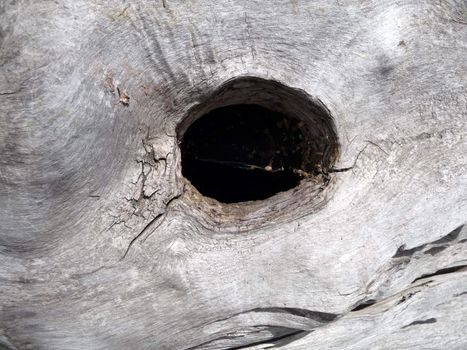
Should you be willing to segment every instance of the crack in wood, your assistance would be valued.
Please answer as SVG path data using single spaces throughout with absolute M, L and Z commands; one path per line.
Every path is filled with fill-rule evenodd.
M 254 346 L 266 345 L 283 346 L 303 337 L 311 333 L 312 332 L 308 331 L 284 327 L 269 326 L 265 325 L 266 326 L 259 326 L 258 332 L 266 330 L 270 328 L 273 333 L 280 333 L 276 336 L 272 335 L 263 340 L 255 341 L 246 341 L 244 344 L 231 346 L 223 345 L 221 349 L 230 350 L 239 350 L 248 348 Z M 224 341 L 234 341 L 245 336 L 243 335 L 239 335 L 233 336 L 226 335 L 192 347 L 184 349 L 186 350 L 194 350 L 213 349 L 214 344 Z M 255 333 L 253 332 L 249 334 Z
M 412 326 L 424 324 L 430 324 L 438 322 L 436 318 L 428 318 L 430 319 L 422 320 L 418 320 L 411 323 L 407 325 L 402 327 L 402 329 L 404 329 Z
M 296 330 L 278 337 L 274 337 L 264 341 L 255 342 L 240 346 L 241 347 L 232 347 L 225 350 L 239 350 L 248 348 L 254 346 L 267 345 L 276 346 L 274 347 L 280 346 L 284 346 L 293 342 L 311 333 L 311 331 Z
M 459 226 L 448 234 L 434 241 L 417 246 L 409 249 L 405 249 L 405 245 L 400 246 L 396 252 L 393 256 L 393 258 L 408 257 L 412 256 L 415 253 L 422 250 L 426 247 L 430 245 L 438 245 L 451 242 L 457 239 L 464 228 L 464 224 Z M 430 252 L 431 248 L 424 253 L 432 254 L 433 251 Z
M 454 266 L 437 270 L 436 272 L 429 274 L 425 274 L 415 279 L 412 283 L 414 283 L 420 280 L 436 276 L 454 273 L 458 272 L 467 271 L 467 265 L 456 265 L 458 266 Z
M 144 235 L 153 225 L 155 223 L 161 218 L 162 218 L 161 222 L 154 228 L 157 229 L 164 221 L 168 212 L 168 209 L 172 202 L 181 197 L 183 193 L 183 191 L 179 194 L 173 197 L 167 202 L 165 206 L 165 210 L 161 213 L 155 216 L 129 243 L 124 253 L 120 259 L 120 261 L 124 260 L 131 248 L 138 239 Z
M 240 321 L 236 317 L 243 315 L 247 315 L 253 319 L 258 316 L 253 315 L 258 313 L 269 314 L 283 314 L 288 320 L 287 315 L 303 318 L 313 321 L 308 328 L 288 327 L 285 324 L 281 326 L 273 326 L 266 324 L 260 324 L 253 326 L 245 326 L 243 330 L 235 329 L 231 332 L 223 334 L 227 334 L 191 348 L 187 349 L 196 350 L 207 348 L 211 349 L 213 345 L 218 342 L 227 341 L 227 344 L 223 344 L 223 348 L 232 350 L 245 348 L 245 347 L 270 343 L 276 343 L 280 341 L 284 344 L 294 341 L 300 337 L 310 333 L 313 329 L 330 323 L 336 320 L 342 315 L 310 310 L 301 308 L 281 307 L 266 307 L 247 310 L 234 314 L 222 319 L 219 319 L 208 324 L 209 325 L 217 324 L 220 328 L 223 321 L 232 321 L 234 324 Z M 274 335 L 265 335 L 265 340 L 259 340 L 245 339 L 245 344 L 237 344 L 246 334 L 251 335 L 255 333 L 261 333 L 268 330 Z M 237 345 L 228 346 L 229 341 Z
M 441 275 L 455 273 L 463 271 L 467 271 L 467 265 L 459 265 L 454 267 L 444 268 L 439 270 L 431 274 L 426 274 L 414 279 L 410 286 L 405 289 L 390 296 L 386 298 L 378 300 L 372 299 L 365 300 L 358 303 L 350 312 L 357 312 L 365 309 L 376 308 L 382 304 L 400 294 L 402 295 L 396 305 L 400 304 L 405 302 L 421 290 L 411 290 L 409 293 L 409 289 L 415 287 L 420 287 L 426 285 L 433 280 L 429 280 L 417 285 L 416 283 L 422 280 Z

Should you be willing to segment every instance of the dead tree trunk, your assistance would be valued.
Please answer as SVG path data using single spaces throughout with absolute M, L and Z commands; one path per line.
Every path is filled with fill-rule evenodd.
M 205 1 L 166 1 L 19 0 L 0 3 L 0 349 L 312 349 L 467 349 L 467 306 L 467 151 L 466 132 L 467 10 L 465 1 Z M 195 127 L 204 117 L 207 124 Z

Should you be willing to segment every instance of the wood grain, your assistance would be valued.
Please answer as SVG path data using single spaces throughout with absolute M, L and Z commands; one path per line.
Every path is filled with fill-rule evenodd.
M 466 325 L 467 257 L 467 96 L 466 92 L 467 12 L 465 1 L 302 1 L 175 1 L 17 0 L 0 3 L 0 349 L 332 349 L 467 349 Z M 240 77 L 255 77 L 291 87 L 322 103 L 332 115 L 341 149 L 335 168 L 355 167 L 349 171 L 332 173 L 332 184 L 324 191 L 313 191 L 308 182 L 264 201 L 225 205 L 203 197 L 181 176 L 179 141 L 180 125 L 227 82 Z

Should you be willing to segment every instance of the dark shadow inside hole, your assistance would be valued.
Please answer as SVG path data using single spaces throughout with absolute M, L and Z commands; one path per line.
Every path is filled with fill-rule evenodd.
M 306 129 L 303 121 L 255 104 L 238 104 L 214 109 L 191 124 L 183 136 L 181 147 L 182 161 L 182 173 L 200 193 L 224 203 L 231 203 L 265 199 L 279 192 L 288 190 L 298 185 L 301 179 L 296 170 L 302 168 L 306 146 Z

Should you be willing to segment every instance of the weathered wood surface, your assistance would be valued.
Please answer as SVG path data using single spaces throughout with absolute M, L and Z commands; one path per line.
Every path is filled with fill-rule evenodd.
M 1 1 L 0 5 L 0 349 L 223 349 L 235 347 L 301 349 L 467 349 L 467 228 L 467 148 L 466 133 L 467 11 L 465 1 L 204 1 L 90 1 Z M 341 149 L 338 167 L 350 166 L 363 148 L 354 170 L 334 174 L 332 188 L 322 194 L 325 205 L 314 209 L 308 205 L 306 188 L 284 193 L 263 202 L 226 207 L 200 198 L 181 175 L 176 128 L 190 110 L 228 80 L 243 75 L 275 80 L 319 98 L 334 116 Z

